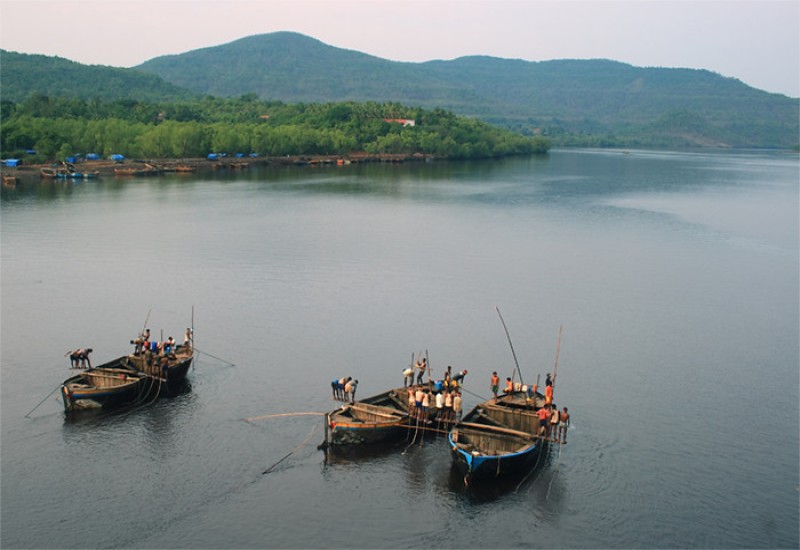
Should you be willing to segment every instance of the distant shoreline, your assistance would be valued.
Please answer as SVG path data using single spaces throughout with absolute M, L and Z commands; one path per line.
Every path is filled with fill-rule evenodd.
M 434 155 L 414 154 L 379 154 L 353 153 L 344 155 L 291 155 L 276 157 L 221 157 L 216 159 L 200 158 L 128 159 L 122 161 L 102 160 L 82 160 L 74 164 L 63 163 L 27 164 L 23 163 L 16 167 L 1 167 L 3 176 L 15 175 L 19 180 L 49 179 L 41 174 L 43 169 L 66 170 L 103 177 L 155 176 L 171 173 L 197 173 L 246 170 L 251 167 L 274 166 L 315 166 L 322 165 L 337 166 L 365 163 L 389 163 L 422 162 L 435 160 Z

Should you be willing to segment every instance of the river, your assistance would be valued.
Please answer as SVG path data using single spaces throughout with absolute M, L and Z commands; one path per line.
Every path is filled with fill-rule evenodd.
M 19 184 L 3 191 L 0 209 L 0 383 L 0 547 L 18 548 L 797 548 L 800 511 L 800 417 L 798 157 L 770 152 L 680 152 L 555 150 L 542 157 L 498 161 L 270 168 L 226 174 Z M 448 367 L 467 370 L 465 408 L 488 396 L 491 371 L 510 377 L 515 360 L 494 307 L 501 309 L 526 383 L 554 370 L 558 332 L 562 326 L 555 401 L 573 414 L 567 445 L 553 448 L 527 479 L 468 491 L 452 469 L 445 439 L 329 456 L 315 447 L 323 438 L 321 416 L 290 414 L 333 410 L 329 380 L 346 375 L 359 379 L 358 398 L 398 386 L 413 353 L 427 352 L 435 377 Z M 124 414 L 66 419 L 55 389 L 70 373 L 66 350 L 90 346 L 95 364 L 122 355 L 145 323 L 157 337 L 181 339 L 186 326 L 194 325 L 198 354 L 185 393 Z

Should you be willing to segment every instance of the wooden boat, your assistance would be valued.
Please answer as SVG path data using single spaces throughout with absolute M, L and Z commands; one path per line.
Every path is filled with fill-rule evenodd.
M 65 168 L 43 167 L 40 171 L 40 177 L 45 178 L 51 179 L 52 178 L 65 178 L 69 177 L 70 172 Z
M 539 419 L 534 411 L 544 405 L 544 397 L 537 393 L 530 401 L 525 392 L 519 391 L 502 397 L 496 402 L 492 399 L 478 405 L 453 427 L 448 436 L 452 459 L 462 474 L 467 485 L 476 480 L 496 478 L 500 476 L 527 473 L 534 464 L 539 452 L 546 441 L 538 437 Z
M 156 175 L 160 173 L 159 167 L 148 164 L 143 167 L 129 167 L 115 168 L 114 172 L 116 176 L 143 176 Z
M 326 442 L 332 445 L 347 445 L 386 442 L 405 438 L 409 430 L 418 430 L 424 434 L 428 430 L 435 428 L 434 424 L 438 410 L 435 406 L 431 406 L 426 417 L 421 419 L 409 414 L 407 386 L 389 390 L 380 394 L 351 403 L 346 403 L 340 408 L 326 415 Z M 431 382 L 422 385 L 423 389 L 433 392 L 435 385 Z M 438 427 L 450 426 L 442 421 L 437 421 Z
M 60 387 L 66 413 L 82 409 L 114 407 L 133 403 L 145 397 L 153 383 L 153 379 L 141 373 L 137 373 L 123 366 L 124 356 L 95 368 L 89 369 L 67 379 Z
M 409 421 L 407 398 L 404 394 L 405 388 L 391 390 L 353 403 L 344 404 L 341 408 L 326 415 L 327 442 L 333 445 L 343 445 L 373 443 L 391 440 L 405 435 Z
M 122 366 L 131 369 L 136 372 L 145 374 L 152 377 L 161 377 L 166 384 L 167 389 L 174 388 L 183 381 L 193 360 L 193 351 L 191 347 L 178 344 L 173 352 L 166 355 L 151 351 L 144 351 L 126 356 L 122 361 Z

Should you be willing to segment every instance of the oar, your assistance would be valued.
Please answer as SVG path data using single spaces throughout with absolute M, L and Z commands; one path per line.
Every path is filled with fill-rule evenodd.
M 55 391 L 59 390 L 62 386 L 60 383 L 56 388 L 49 393 L 46 397 L 29 412 L 23 417 L 28 418 L 30 414 L 31 414 L 49 398 Z

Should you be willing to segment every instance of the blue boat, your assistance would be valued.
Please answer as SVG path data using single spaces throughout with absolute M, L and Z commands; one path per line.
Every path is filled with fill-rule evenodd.
M 535 410 L 544 405 L 544 397 L 537 393 L 533 399 L 529 399 L 525 392 L 520 391 L 503 396 L 496 402 L 492 399 L 476 406 L 455 425 L 448 435 L 448 440 L 453 461 L 463 476 L 466 486 L 476 481 L 498 478 L 502 476 L 521 475 L 527 473 L 534 467 L 540 451 L 547 442 L 538 436 L 539 420 Z

